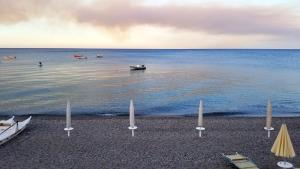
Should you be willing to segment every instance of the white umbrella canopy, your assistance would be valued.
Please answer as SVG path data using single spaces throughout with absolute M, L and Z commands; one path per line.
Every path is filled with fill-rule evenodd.
M 71 101 L 67 100 L 66 113 L 66 128 L 64 130 L 68 132 L 68 138 L 70 135 L 70 131 L 74 129 L 71 127 L 71 109 L 70 102 Z
M 272 104 L 270 100 L 269 99 L 267 107 L 266 120 L 266 126 L 269 130 L 271 128 L 272 116 Z
M 134 136 L 134 130 L 137 129 L 137 126 L 135 126 L 135 116 L 134 112 L 135 114 L 134 109 L 133 100 L 130 100 L 129 114 L 129 118 L 130 124 L 129 128 L 132 132 L 132 136 Z
M 70 128 L 71 126 L 71 109 L 70 102 L 71 101 L 67 100 L 66 113 L 66 128 Z
M 130 106 L 129 110 L 130 114 L 130 127 L 134 127 L 135 126 L 134 123 L 135 125 L 135 120 L 134 109 L 133 100 L 130 100 Z
M 198 114 L 198 126 L 201 127 L 203 126 L 203 117 L 204 109 L 202 100 L 200 100 Z

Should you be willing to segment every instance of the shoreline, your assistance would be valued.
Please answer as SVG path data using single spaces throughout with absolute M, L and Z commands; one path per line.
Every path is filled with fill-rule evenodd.
M 254 117 L 263 118 L 267 114 L 263 113 L 258 114 L 246 112 L 210 112 L 208 113 L 204 113 L 203 116 L 206 117 L 246 117 L 250 118 Z M 82 113 L 72 113 L 72 117 L 86 117 L 84 116 L 93 117 L 125 117 L 129 116 L 129 112 L 123 112 L 105 113 L 89 112 L 86 112 Z M 37 117 L 47 116 L 52 117 L 58 117 L 65 116 L 65 113 L 57 113 L 49 112 L 51 113 L 47 113 L 21 114 L 17 114 L 7 113 L 1 114 L 0 112 L 0 118 L 5 118 L 13 116 L 26 117 L 28 116 Z M 140 117 L 159 117 L 163 118 L 166 117 L 197 117 L 198 115 L 197 113 L 191 114 L 166 114 L 162 113 L 156 114 L 152 114 L 136 113 L 135 116 Z M 289 112 L 291 113 L 279 114 L 273 113 L 273 117 L 283 118 L 287 117 L 288 118 L 293 117 L 300 118 L 300 112 Z
M 296 154 L 296 158 L 287 160 L 293 163 L 296 167 L 300 167 L 300 134 L 300 117 L 282 118 L 274 117 L 272 125 L 276 130 L 271 133 L 271 138 L 267 139 L 267 133 L 263 128 L 265 124 L 265 118 L 261 117 L 252 118 L 244 117 L 205 117 L 203 126 L 207 129 L 203 132 L 203 137 L 199 138 L 196 129 L 197 121 L 197 117 L 136 117 L 136 124 L 138 128 L 135 133 L 135 137 L 131 137 L 131 133 L 128 129 L 129 123 L 128 117 L 74 116 L 72 123 L 73 130 L 69 139 L 66 132 L 62 129 L 65 127 L 65 116 L 41 116 L 34 117 L 26 130 L 18 136 L 0 147 L 0 154 L 5 154 L 0 162 L 1 168 L 106 168 L 150 168 L 208 168 L 229 169 L 234 168 L 222 158 L 221 153 L 228 154 L 238 152 L 248 157 L 261 168 L 276 168 L 276 162 L 282 160 L 270 152 L 271 147 L 278 133 L 280 126 L 283 122 L 287 123 L 288 130 L 291 137 Z M 15 117 L 18 119 L 23 117 Z

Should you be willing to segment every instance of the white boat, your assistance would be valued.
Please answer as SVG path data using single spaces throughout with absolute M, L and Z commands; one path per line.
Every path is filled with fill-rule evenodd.
M 13 115 L 10 119 L 6 120 L 0 120 L 0 126 L 11 125 L 14 123 L 14 117 Z M 0 130 L 1 130 L 1 129 L 0 128 Z
M 145 70 L 146 68 L 146 66 L 144 65 L 131 65 L 130 68 L 132 70 Z
M 8 141 L 20 133 L 26 128 L 29 123 L 31 119 L 31 116 L 25 120 L 21 122 L 15 122 L 14 119 L 14 115 L 13 117 L 7 120 L 4 120 L 0 121 L 0 145 L 1 145 Z
M 96 58 L 103 58 L 103 55 L 99 54 L 98 55 L 97 53 Z

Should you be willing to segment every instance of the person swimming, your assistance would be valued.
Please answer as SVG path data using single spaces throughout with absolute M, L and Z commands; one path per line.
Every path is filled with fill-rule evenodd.
M 41 61 L 39 63 L 39 67 L 42 67 L 43 65 Z

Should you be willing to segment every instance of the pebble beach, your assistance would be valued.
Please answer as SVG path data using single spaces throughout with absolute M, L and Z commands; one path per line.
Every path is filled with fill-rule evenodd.
M 276 162 L 284 159 L 275 156 L 270 151 L 282 123 L 286 123 L 288 128 L 289 133 L 295 149 L 296 157 L 288 160 L 296 166 L 300 166 L 300 144 L 300 118 L 297 117 L 273 118 L 272 126 L 276 129 L 271 134 L 271 138 L 267 138 L 267 133 L 263 128 L 265 124 L 265 118 L 255 117 L 205 117 L 204 126 L 206 129 L 200 139 L 196 129 L 197 122 L 196 117 L 136 117 L 136 124 L 138 128 L 135 132 L 135 137 L 131 137 L 131 133 L 128 129 L 129 124 L 128 117 L 75 116 L 72 120 L 72 125 L 74 128 L 69 138 L 64 130 L 65 124 L 65 116 L 34 116 L 28 127 L 19 135 L 0 147 L 1 158 L 0 163 L 1 169 L 24 168 L 37 168 L 41 169 L 46 168 L 62 168 L 66 169 L 83 168 L 120 168 L 124 169 L 139 168 L 151 169 L 158 168 L 210 168 L 229 169 L 234 167 L 229 164 L 222 158 L 221 153 L 230 154 L 238 152 L 248 157 L 261 168 L 277 168 Z M 24 118 L 20 117 L 16 120 Z

